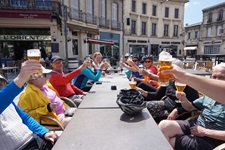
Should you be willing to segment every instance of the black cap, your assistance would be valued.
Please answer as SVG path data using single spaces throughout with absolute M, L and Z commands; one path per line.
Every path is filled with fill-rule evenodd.
M 57 60 L 63 60 L 61 57 L 56 55 L 57 56 L 53 56 L 51 59 L 51 61 L 52 63 L 56 61 Z

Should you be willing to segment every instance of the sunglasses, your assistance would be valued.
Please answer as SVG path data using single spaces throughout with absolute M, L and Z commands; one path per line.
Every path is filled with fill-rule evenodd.
M 146 63 L 151 63 L 153 61 L 143 61 Z
M 134 62 L 138 62 L 138 60 L 131 60 Z

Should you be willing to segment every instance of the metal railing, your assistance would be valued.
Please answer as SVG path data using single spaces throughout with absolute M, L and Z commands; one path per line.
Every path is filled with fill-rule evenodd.
M 10 0 L 12 1 L 6 0 L 1 0 L 0 3 L 0 9 L 5 10 L 49 10 L 55 12 L 52 14 L 57 14 L 61 16 L 62 15 L 61 11 L 61 7 L 59 2 L 48 0 L 44 1 L 40 0 Z

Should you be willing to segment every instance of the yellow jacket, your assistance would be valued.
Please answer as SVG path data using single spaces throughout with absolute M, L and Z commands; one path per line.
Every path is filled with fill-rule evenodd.
M 47 108 L 47 105 L 51 102 L 43 92 L 38 88 L 32 84 L 28 84 L 25 89 L 20 95 L 18 105 L 23 111 L 27 113 L 31 116 L 38 122 L 39 122 L 39 118 L 44 115 L 50 116 L 54 118 L 58 121 L 59 121 L 57 116 L 55 112 L 49 112 Z M 47 81 L 47 85 L 48 87 L 56 92 L 57 96 L 59 96 L 57 91 L 53 88 L 51 84 Z M 53 124 L 55 123 L 49 120 L 42 120 L 43 123 L 48 124 Z M 65 105 L 64 103 L 64 107 L 66 107 Z

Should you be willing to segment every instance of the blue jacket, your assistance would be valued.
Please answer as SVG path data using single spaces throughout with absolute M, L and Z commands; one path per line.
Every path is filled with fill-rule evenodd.
M 0 91 L 0 99 L 1 97 L 0 104 L 0 113 L 1 113 L 12 103 L 14 106 L 17 112 L 21 118 L 23 122 L 31 131 L 39 136 L 44 136 L 45 133 L 49 132 L 49 130 L 42 126 L 31 117 L 20 109 L 16 105 L 13 101 L 16 96 L 23 90 L 23 88 L 19 88 L 14 82 L 15 81 L 13 81 L 8 84 L 1 90 Z
M 86 85 L 88 81 L 89 80 L 98 81 L 100 79 L 102 72 L 103 71 L 99 70 L 93 71 L 91 68 L 87 67 L 88 68 L 83 69 L 79 75 L 75 78 L 72 80 L 72 84 L 73 84 L 77 87 L 81 89 L 84 89 L 82 88 L 86 87 Z

